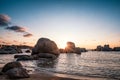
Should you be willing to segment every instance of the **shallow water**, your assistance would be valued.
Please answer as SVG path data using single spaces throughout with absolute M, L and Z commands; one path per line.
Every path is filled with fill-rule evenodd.
M 80 55 L 71 53 L 69 54 L 60 54 L 58 58 L 59 59 L 57 59 L 53 61 L 45 59 L 36 60 L 30 61 L 21 61 L 21 62 L 26 69 L 30 71 L 30 73 L 38 73 L 42 71 L 46 71 L 50 72 L 59 73 L 69 74 L 81 76 L 81 75 L 84 76 L 98 77 L 102 77 L 114 79 L 120 79 L 120 52 L 102 52 L 90 51 L 88 52 L 83 53 Z M 14 55 L 6 54 L 8 55 L 0 55 L 0 67 L 1 67 L 8 62 L 16 60 L 12 57 L 14 57 Z

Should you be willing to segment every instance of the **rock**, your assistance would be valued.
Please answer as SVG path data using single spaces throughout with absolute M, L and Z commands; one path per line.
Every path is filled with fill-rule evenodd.
M 115 47 L 114 46 L 113 51 L 120 51 L 120 47 Z
M 59 49 L 60 54 L 61 53 L 65 53 L 65 49 Z
M 0 71 L 0 75 L 3 75 L 5 73 L 1 72 Z
M 21 53 L 22 52 L 20 48 L 19 50 L 16 46 L 13 45 L 11 46 L 5 45 L 7 46 L 2 46 L 0 50 L 0 54 L 10 54 Z
M 59 55 L 59 51 L 57 46 L 55 42 L 50 40 L 51 39 L 44 38 L 40 38 L 35 46 L 32 51 L 32 54 L 30 55 L 33 55 L 43 53 L 45 54 L 48 53 L 56 55 Z M 43 55 L 44 54 L 42 54 L 42 55 Z
M 67 47 L 65 48 L 65 52 L 68 53 L 75 53 L 75 44 L 72 42 L 67 42 Z
M 28 73 L 27 74 L 27 70 L 23 68 L 23 66 L 19 63 L 21 62 L 11 62 L 7 63 L 4 67 L 3 66 L 2 73 L 6 75 L 11 79 L 25 78 L 26 78 L 30 77 Z
M 55 59 L 59 56 L 58 55 L 47 53 L 40 53 L 36 55 L 32 55 L 33 59 L 36 60 L 40 59 L 41 58 L 45 58 L 54 60 Z
M 4 73 L 9 70 L 15 68 L 21 68 L 22 66 L 20 62 L 11 62 L 7 63 L 2 69 L 2 73 L 3 71 Z
M 81 54 L 81 49 L 78 47 L 75 48 L 75 53 L 80 54 Z
M 9 78 L 12 79 L 25 78 L 29 78 L 30 76 L 28 74 L 26 69 L 22 68 L 14 68 L 12 69 L 11 69 L 6 72 L 6 76 L 7 74 Z
M 30 55 L 21 55 L 23 56 L 19 56 L 17 59 L 17 61 L 21 61 L 22 59 L 22 61 L 27 60 L 34 60 L 34 58 Z
M 31 51 L 29 50 L 24 51 L 27 53 L 31 53 Z
M 85 49 L 85 50 L 87 49 L 83 48 L 76 47 L 74 43 L 72 42 L 67 42 L 67 46 L 64 50 L 62 49 L 61 48 L 61 52 L 70 53 L 74 53 L 81 54 L 81 52 Z
M 18 59 L 15 61 L 20 61 L 29 60 L 33 60 L 33 57 L 30 55 L 16 55 L 13 57 Z
M 25 56 L 26 57 L 30 57 L 32 55 L 14 55 L 14 58 L 17 58 Z

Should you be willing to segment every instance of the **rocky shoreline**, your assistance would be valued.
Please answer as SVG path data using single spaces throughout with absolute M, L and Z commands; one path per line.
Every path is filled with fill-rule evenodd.
M 115 79 L 105 78 L 91 77 L 85 76 L 79 76 L 73 75 L 63 74 L 48 72 L 38 72 L 40 73 L 28 74 L 31 76 L 29 78 L 15 79 L 16 80 L 113 80 Z M 12 80 L 14 79 L 10 79 L 6 76 L 8 75 L 0 75 L 0 80 Z M 0 70 L 1 72 L 1 68 Z

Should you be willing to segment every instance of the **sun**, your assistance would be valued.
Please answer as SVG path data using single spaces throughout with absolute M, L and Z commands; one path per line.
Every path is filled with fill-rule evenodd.
M 66 42 L 61 42 L 59 46 L 59 47 L 64 49 L 66 46 Z

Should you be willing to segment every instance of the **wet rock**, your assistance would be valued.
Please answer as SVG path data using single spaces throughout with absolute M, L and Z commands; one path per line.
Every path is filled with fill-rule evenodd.
M 15 55 L 14 58 L 17 58 L 25 56 L 26 57 L 30 57 L 30 55 Z
M 17 59 L 17 61 L 21 61 L 30 60 L 34 60 L 34 58 L 30 55 L 21 55 L 23 56 L 19 56 Z M 17 57 L 17 56 L 16 55 L 16 57 Z
M 81 49 L 78 47 L 75 48 L 75 53 L 80 54 L 81 54 Z
M 2 46 L 0 50 L 0 54 L 10 54 L 21 53 L 22 52 L 21 49 L 17 48 L 17 47 L 13 45 L 11 46 Z
M 20 62 L 10 62 L 8 63 L 2 68 L 2 72 L 5 72 L 11 69 L 16 68 L 21 68 L 22 66 Z
M 18 59 L 15 61 L 21 61 L 30 60 L 34 60 L 33 56 L 29 55 L 16 55 L 13 57 Z
M 11 69 L 6 72 L 6 76 L 7 74 L 9 78 L 12 79 L 25 78 L 29 78 L 30 76 L 28 74 L 26 69 L 22 68 L 14 68 L 12 69 Z
M 52 59 L 56 59 L 57 57 L 57 55 L 48 53 L 40 53 L 36 56 L 39 58 L 45 58 Z M 34 58 L 35 58 L 35 57 L 34 56 Z
M 24 51 L 27 53 L 31 53 L 31 51 L 29 50 Z

